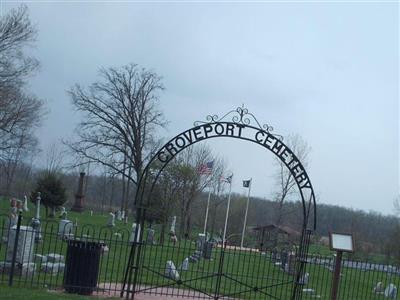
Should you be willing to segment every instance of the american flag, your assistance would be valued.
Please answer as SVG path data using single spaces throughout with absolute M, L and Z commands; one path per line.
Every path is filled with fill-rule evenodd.
M 211 161 L 204 164 L 199 165 L 198 169 L 198 173 L 202 175 L 211 175 L 212 173 L 213 165 L 214 161 Z

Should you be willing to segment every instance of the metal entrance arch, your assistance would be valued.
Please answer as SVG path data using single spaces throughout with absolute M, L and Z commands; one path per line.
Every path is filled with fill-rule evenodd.
M 315 196 L 311 182 L 302 164 L 293 152 L 284 144 L 282 136 L 273 133 L 273 128 L 265 124 L 261 125 L 253 114 L 249 113 L 246 108 L 242 106 L 230 111 L 220 118 L 216 115 L 210 115 L 206 117 L 206 121 L 196 121 L 195 126 L 177 135 L 160 148 L 145 167 L 143 173 L 138 182 L 138 186 L 135 197 L 136 221 L 140 226 L 136 226 L 135 235 L 132 244 L 122 290 L 120 296 L 134 299 L 136 293 L 147 293 L 209 299 L 234 299 L 238 297 L 248 299 L 291 299 L 296 300 L 302 298 L 302 279 L 304 274 L 311 234 L 316 229 L 316 209 Z M 148 247 L 144 241 L 145 218 L 149 200 L 161 173 L 171 160 L 184 149 L 201 141 L 218 137 L 226 137 L 244 140 L 257 144 L 269 150 L 286 166 L 295 180 L 301 197 L 302 217 L 302 224 L 301 233 L 295 253 L 295 270 L 291 276 L 281 276 L 275 273 L 264 277 L 264 272 L 244 274 L 230 274 L 227 270 L 227 265 L 241 259 L 246 259 L 255 254 L 233 254 L 226 244 L 221 246 L 216 253 L 214 261 L 208 265 L 207 271 L 191 272 L 191 276 L 183 276 L 171 279 L 164 271 L 163 259 L 168 259 L 180 251 L 191 251 L 190 244 L 186 250 L 184 246 L 173 246 L 170 255 L 165 246 Z M 158 257 L 153 255 L 158 255 L 163 258 L 157 265 L 150 263 Z M 258 257 L 254 256 L 256 264 L 267 264 Z M 156 174 L 152 173 L 151 167 L 154 163 L 158 165 Z M 236 286 L 234 290 L 224 285 Z M 265 269 L 271 266 L 263 265 Z

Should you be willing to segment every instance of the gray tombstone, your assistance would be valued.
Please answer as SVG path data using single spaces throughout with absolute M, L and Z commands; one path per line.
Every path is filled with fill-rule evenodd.
M 199 233 L 198 235 L 196 245 L 197 243 L 197 251 L 199 251 L 203 252 L 205 243 L 206 241 L 206 235 L 202 233 Z
M 31 219 L 31 225 L 35 233 L 35 242 L 38 243 L 42 241 L 41 229 L 40 216 L 40 209 L 41 197 L 41 193 L 39 192 L 37 193 L 36 204 L 36 208 L 35 217 Z
M 34 260 L 33 252 L 34 248 L 34 240 L 35 236 L 33 228 L 28 226 L 20 226 L 20 230 L 17 243 L 16 252 L 16 258 L 15 262 L 19 264 L 29 263 Z M 10 231 L 9 240 L 7 244 L 6 257 L 6 261 L 11 262 L 13 257 L 14 251 L 14 245 L 16 237 L 17 226 L 13 226 Z
M 115 217 L 114 213 L 110 212 L 109 215 L 107 223 L 108 228 L 109 227 L 114 227 L 115 225 Z
M 154 244 L 155 230 L 150 228 L 147 231 L 147 236 L 146 243 L 152 245 Z
M 61 219 L 59 223 L 58 231 L 58 235 L 62 237 L 66 237 L 66 236 L 70 237 L 72 235 L 73 229 L 73 225 L 72 221 L 64 219 Z
M 284 267 L 285 272 L 290 273 L 288 274 L 294 275 L 296 271 L 295 268 L 295 264 L 296 260 L 295 253 L 293 252 L 291 252 L 287 254 L 287 261 Z
M 165 274 L 168 278 L 175 280 L 179 280 L 179 274 L 174 264 L 170 259 L 168 262 L 167 260 Z
M 41 265 L 41 271 L 47 273 L 51 273 L 49 274 L 55 275 L 60 272 L 63 272 L 65 267 L 65 264 L 60 262 L 46 262 Z
M 385 289 L 384 294 L 385 297 L 391 299 L 396 299 L 397 297 L 397 289 L 395 285 L 391 283 L 390 283 L 388 287 Z
M 383 294 L 384 292 L 384 287 L 382 282 L 378 282 L 375 287 L 374 286 L 373 292 L 377 294 Z

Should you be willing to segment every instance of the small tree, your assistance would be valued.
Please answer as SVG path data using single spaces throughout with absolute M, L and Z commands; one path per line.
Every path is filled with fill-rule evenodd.
M 46 216 L 54 217 L 55 209 L 59 207 L 65 203 L 67 199 L 66 194 L 66 190 L 60 178 L 55 174 L 46 172 L 43 176 L 38 179 L 36 187 L 34 191 L 33 190 L 30 197 L 32 201 L 36 203 L 36 198 L 39 191 L 41 194 L 41 204 L 45 205 L 46 211 Z M 48 208 L 50 208 L 50 216 L 49 213 Z

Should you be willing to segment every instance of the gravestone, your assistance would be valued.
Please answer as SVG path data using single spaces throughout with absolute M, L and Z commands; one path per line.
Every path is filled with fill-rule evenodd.
M 14 268 L 14 275 L 21 276 L 32 276 L 36 270 L 36 264 L 33 262 L 29 262 L 31 263 L 16 264 Z M 12 263 L 10 262 L 2 261 L 4 262 L 0 262 L 0 274 L 9 274 L 11 273 Z
M 122 219 L 122 215 L 120 210 L 116 211 L 116 214 L 115 214 L 118 221 L 121 221 Z
M 35 262 L 38 263 L 43 263 L 47 262 L 47 256 L 46 256 L 39 254 L 35 254 L 34 259 Z
M 276 248 L 274 248 L 271 253 L 271 259 L 274 264 L 277 260 L 278 252 Z
M 84 210 L 84 201 L 85 197 L 84 192 L 84 179 L 85 173 L 81 171 L 78 183 L 78 189 L 76 194 L 75 195 L 75 202 L 72 208 L 71 209 L 72 211 L 81 212 Z
M 20 230 L 17 242 L 15 262 L 19 264 L 30 263 L 32 262 L 34 258 L 33 254 L 34 246 L 34 231 L 32 227 L 26 226 L 20 226 Z M 13 226 L 10 231 L 9 240 L 7 244 L 6 257 L 6 262 L 11 262 L 13 257 L 15 240 L 16 238 L 17 226 Z
M 66 220 L 67 218 L 67 213 L 65 207 L 61 207 L 60 216 L 61 219 Z
M 385 297 L 391 299 L 396 299 L 397 297 L 397 289 L 395 285 L 391 283 L 392 284 L 388 284 L 390 285 L 385 289 L 384 294 Z
M 281 264 L 281 268 L 284 269 L 285 269 L 285 267 L 287 263 L 288 259 L 288 255 L 287 251 L 281 251 L 280 258 Z
M 374 286 L 373 292 L 377 294 L 383 294 L 384 292 L 384 287 L 382 282 L 378 282 L 375 287 Z
M 58 231 L 58 235 L 62 237 L 69 237 L 72 235 L 73 229 L 73 225 L 72 221 L 64 219 L 61 219 L 59 223 Z
M 165 274 L 168 278 L 175 280 L 179 280 L 179 274 L 174 264 L 170 259 L 168 262 L 167 260 Z
M 24 204 L 23 209 L 26 213 L 27 212 L 29 211 L 28 204 L 28 200 L 26 194 L 24 197 Z
M 147 231 L 147 236 L 146 243 L 152 245 L 154 244 L 155 230 L 150 228 Z
M 303 274 L 299 281 L 299 284 L 303 285 L 307 285 L 309 282 L 309 276 L 310 276 L 308 272 L 304 274 Z
M 170 229 L 170 234 L 172 235 L 176 235 L 175 231 L 176 223 L 176 216 L 173 216 L 173 217 Z
M 108 228 L 109 227 L 114 227 L 115 225 L 115 217 L 114 213 L 110 212 L 109 215 L 107 223 Z
M 121 213 L 121 218 L 124 219 L 125 219 L 125 212 L 123 209 Z
M 138 230 L 136 238 L 136 242 L 139 242 L 140 240 L 140 230 L 141 232 L 140 224 L 133 223 L 132 225 L 131 234 L 129 239 L 129 243 L 130 241 L 131 243 L 135 241 L 136 226 L 137 227 L 138 225 Z
M 36 204 L 36 210 L 35 217 L 31 219 L 31 225 L 35 233 L 34 236 L 36 244 L 42 241 L 41 229 L 40 216 L 40 209 L 41 197 L 41 193 L 39 192 L 37 193 Z
M 53 253 L 51 253 L 46 256 L 47 258 L 47 262 L 56 263 L 60 262 L 64 262 L 64 256 L 59 254 Z
M 117 239 L 122 239 L 122 234 L 118 232 L 115 232 L 114 235 Z
M 183 260 L 185 261 L 183 261 L 180 269 L 183 271 L 188 271 L 189 267 L 189 259 L 188 257 Z
M 60 272 L 63 272 L 65 268 L 65 264 L 60 262 L 52 263 L 54 262 L 46 262 L 41 265 L 41 271 L 47 273 L 51 273 L 49 274 L 55 275 Z
M 285 272 L 287 272 L 289 274 L 294 275 L 296 271 L 295 268 L 295 264 L 296 260 L 295 253 L 293 252 L 291 252 L 287 254 L 287 261 L 284 267 Z
M 197 250 L 203 252 L 205 243 L 206 241 L 206 235 L 202 233 L 199 233 L 198 235 L 196 245 L 197 243 Z

